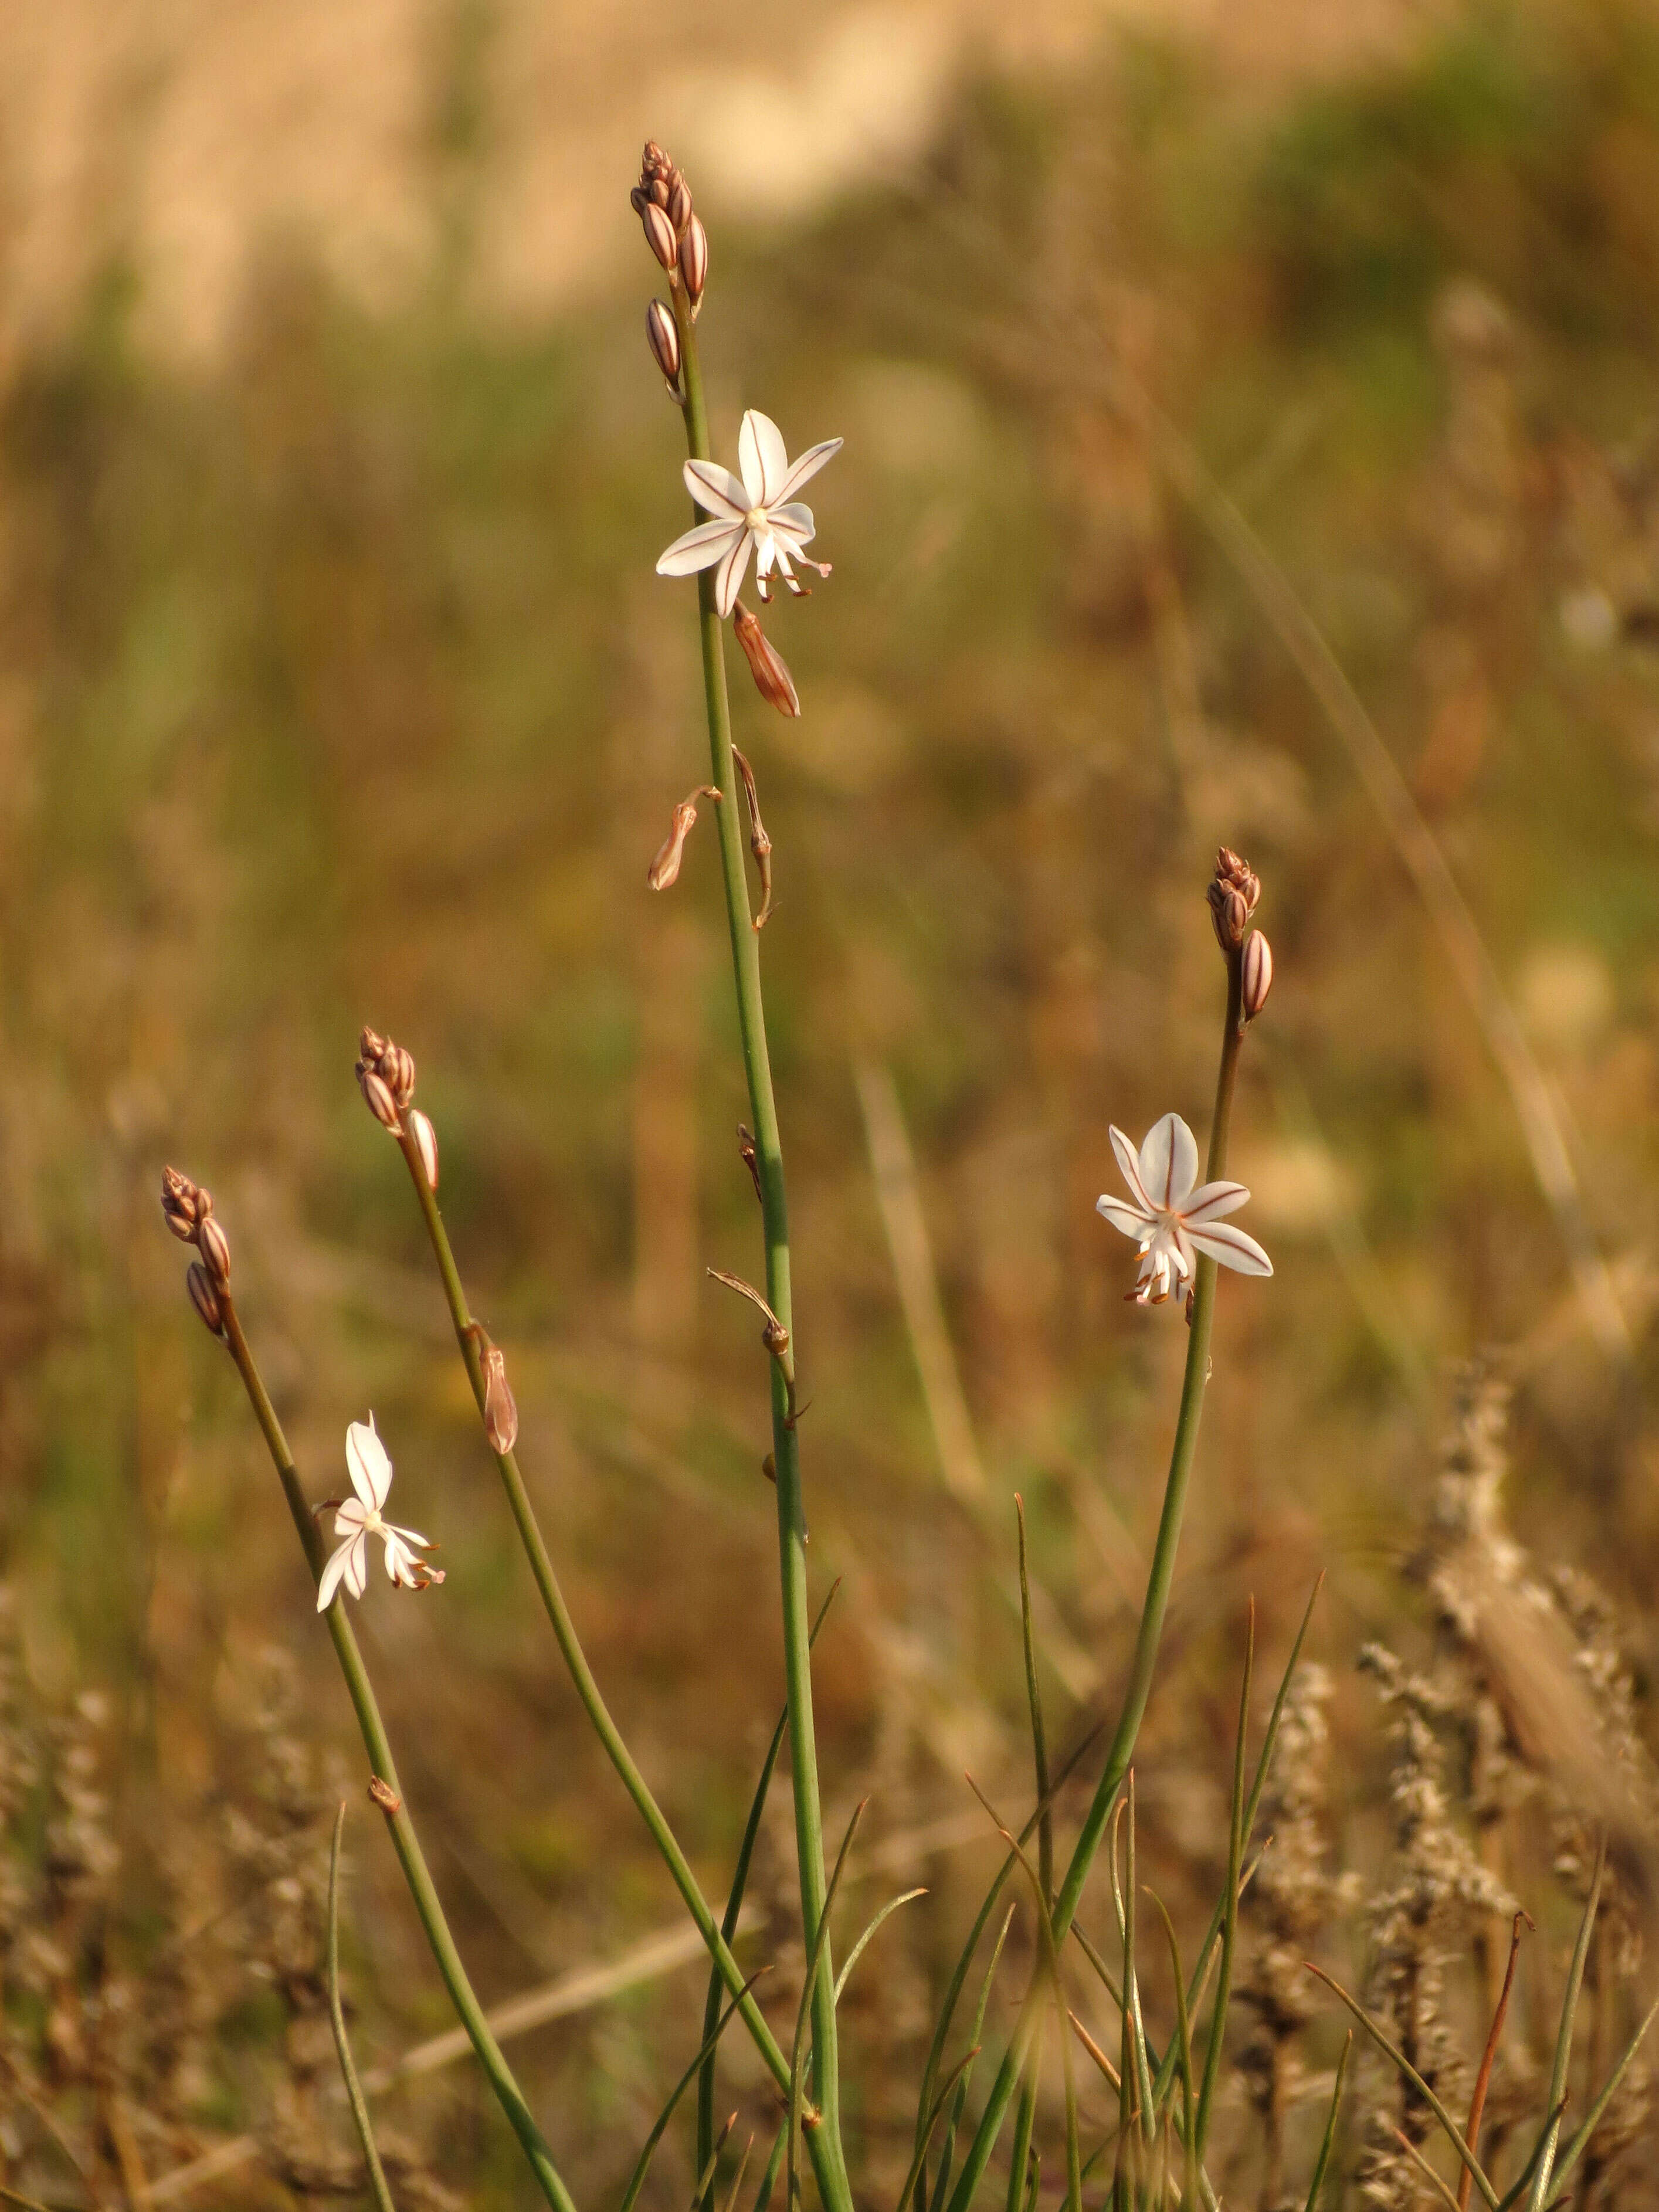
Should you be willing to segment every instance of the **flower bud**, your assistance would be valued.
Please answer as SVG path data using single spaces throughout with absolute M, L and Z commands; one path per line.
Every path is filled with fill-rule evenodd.
M 688 296 L 694 307 L 700 301 L 705 287 L 708 264 L 708 246 L 706 231 L 700 219 L 693 212 L 680 240 L 678 248 L 678 264 Z
M 670 180 L 666 210 L 678 234 L 684 237 L 689 225 L 694 219 L 692 197 L 683 176 L 677 170 Z
M 641 167 L 642 176 L 647 181 L 666 174 L 671 166 L 663 149 L 654 139 L 649 139 L 645 143 Z
M 208 1274 L 216 1286 L 227 1286 L 230 1278 L 230 1252 L 226 1235 L 217 1220 L 210 1212 L 204 1214 L 198 1224 L 196 1242 Z
M 1219 848 L 1213 878 L 1206 890 L 1218 940 L 1224 952 L 1232 953 L 1242 945 L 1249 920 L 1260 897 L 1260 880 L 1237 853 L 1224 846 Z
M 416 1066 L 412 1055 L 404 1048 L 388 1041 L 380 1060 L 379 1070 L 399 1109 L 406 1108 L 412 1098 L 416 1082 Z
M 194 1242 L 198 1220 L 204 1212 L 210 1211 L 211 1199 L 192 1180 L 169 1166 L 163 1170 L 161 1206 L 167 1227 L 180 1241 Z
M 223 1336 L 223 1320 L 217 1291 L 205 1268 L 199 1261 L 191 1263 L 187 1272 L 186 1283 L 190 1297 L 203 1322 L 215 1336 Z
M 760 695 L 787 717 L 799 717 L 799 700 L 786 663 L 764 635 L 757 618 L 739 600 L 734 609 L 733 623 L 735 634 L 746 658 Z
M 368 1794 L 372 1803 L 388 1817 L 397 1814 L 402 1808 L 403 1801 L 398 1794 L 380 1776 L 373 1774 L 367 1786 Z
M 514 1449 L 520 1422 L 515 1401 L 506 1377 L 504 1357 L 499 1348 L 491 1344 L 483 1355 L 485 1390 L 483 1419 L 488 1440 L 497 1456 L 504 1456 Z
M 686 841 L 696 819 L 697 811 L 694 799 L 689 799 L 677 805 L 673 811 L 671 830 L 656 854 L 647 872 L 648 885 L 657 892 L 672 887 L 680 872 Z
M 1263 1009 L 1272 987 L 1273 969 L 1270 943 L 1258 928 L 1251 931 L 1243 948 L 1241 966 L 1241 1008 L 1244 1021 L 1253 1020 Z
M 439 1183 L 439 1149 L 434 1126 L 428 1117 L 420 1109 L 410 1109 L 408 1119 L 409 1130 L 414 1139 L 428 1187 L 435 1192 Z
M 678 244 L 672 222 L 665 210 L 652 200 L 642 210 L 641 222 L 647 243 L 663 267 L 672 272 L 678 265 Z
M 647 311 L 647 332 L 648 344 L 658 366 L 670 386 L 677 387 L 680 371 L 680 349 L 678 329 L 671 309 L 659 299 L 653 299 Z
M 642 216 L 644 209 L 650 198 L 648 189 L 641 185 L 637 185 L 631 189 L 629 196 L 630 204 L 636 215 Z
M 357 1071 L 360 1087 L 370 1110 L 385 1128 L 395 1133 L 399 1132 L 401 1125 L 397 1106 L 392 1092 L 383 1078 L 374 1069 L 360 1064 Z

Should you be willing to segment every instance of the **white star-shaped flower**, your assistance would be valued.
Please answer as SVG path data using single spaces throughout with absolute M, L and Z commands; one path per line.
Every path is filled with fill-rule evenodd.
M 1199 1155 L 1191 1130 L 1178 1115 L 1167 1114 L 1154 1125 L 1137 1153 L 1130 1139 L 1115 1126 L 1110 1128 L 1111 1143 L 1132 1198 L 1128 1202 L 1103 1194 L 1097 1209 L 1113 1226 L 1136 1241 L 1142 1256 L 1135 1290 L 1127 1295 L 1140 1304 L 1161 1304 L 1193 1280 L 1197 1252 L 1245 1273 L 1271 1277 L 1273 1267 L 1264 1249 L 1247 1233 L 1222 1221 L 1249 1200 L 1249 1190 L 1236 1182 L 1218 1181 L 1194 1188 Z
M 355 1496 L 337 1503 L 334 1533 L 342 1540 L 325 1566 L 319 1584 L 318 1611 L 325 1611 L 341 1584 L 354 1596 L 362 1597 L 367 1586 L 368 1538 L 378 1534 L 384 1541 L 386 1572 L 393 1584 L 419 1590 L 444 1579 L 443 1571 L 432 1568 L 417 1553 L 431 1548 L 428 1540 L 415 1531 L 388 1523 L 381 1515 L 392 1481 L 393 1466 L 375 1429 L 372 1413 L 368 1425 L 353 1422 L 347 1431 L 346 1458 Z
M 686 484 L 696 503 L 716 519 L 692 528 L 667 548 L 656 563 L 659 574 L 684 576 L 719 564 L 714 585 L 717 609 L 723 620 L 732 612 L 753 548 L 758 591 L 763 601 L 769 598 L 769 580 L 775 569 L 793 592 L 803 591 L 790 567 L 792 559 L 827 578 L 830 566 L 811 560 L 803 550 L 816 534 L 812 511 L 793 497 L 840 449 L 839 437 L 816 444 L 791 465 L 781 434 L 769 417 L 751 409 L 744 416 L 739 439 L 740 477 L 709 461 L 689 459 L 683 468 Z

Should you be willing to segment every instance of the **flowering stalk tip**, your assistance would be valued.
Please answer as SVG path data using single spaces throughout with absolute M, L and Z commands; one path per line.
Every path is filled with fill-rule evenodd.
M 403 1115 L 411 1103 L 416 1083 L 416 1064 L 410 1053 L 366 1024 L 360 1033 L 360 1054 L 355 1069 L 364 1099 L 375 1119 L 392 1134 L 403 1134 Z
M 1259 878 L 1246 862 L 1230 848 L 1223 845 L 1218 851 L 1214 873 L 1206 894 L 1218 940 L 1224 952 L 1231 957 L 1242 947 L 1250 916 L 1259 899 L 1261 888 Z
M 1249 1275 L 1272 1276 L 1273 1264 L 1262 1247 L 1246 1233 L 1223 1222 L 1249 1200 L 1249 1190 L 1240 1183 L 1217 1180 L 1194 1188 L 1198 1164 L 1197 1146 L 1190 1129 L 1179 1115 L 1167 1114 L 1155 1124 L 1138 1152 L 1127 1136 L 1114 1125 L 1109 1137 L 1130 1195 L 1128 1202 L 1103 1194 L 1096 1208 L 1110 1224 L 1137 1243 L 1142 1258 L 1135 1288 L 1126 1296 L 1141 1305 L 1163 1304 L 1194 1280 L 1197 1252 Z

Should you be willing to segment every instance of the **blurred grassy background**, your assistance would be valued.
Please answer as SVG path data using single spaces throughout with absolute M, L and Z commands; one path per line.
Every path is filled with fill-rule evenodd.
M 1247 69 L 1224 42 L 1145 28 L 1075 40 L 1064 63 L 954 60 L 915 147 L 745 213 L 737 182 L 704 195 L 714 251 L 703 330 L 718 448 L 730 459 L 741 409 L 773 414 L 792 447 L 842 434 L 817 546 L 836 565 L 769 623 L 805 702 L 785 726 L 738 683 L 738 740 L 756 761 L 776 865 L 778 912 L 763 940 L 792 1182 L 804 1437 L 818 1586 L 844 1588 L 819 1649 L 825 1785 L 832 1824 L 872 1790 L 892 1887 L 927 1860 L 933 1896 L 850 2021 L 866 2155 L 896 2187 L 908 2144 L 872 2060 L 912 2065 L 927 1984 L 972 1909 L 974 1849 L 927 1857 L 912 1832 L 969 1811 L 964 1765 L 1012 1803 L 1024 1786 L 1017 1620 L 1006 1601 L 1018 1486 L 1051 1601 L 1052 1726 L 1063 1737 L 1110 1703 L 1153 1519 L 1182 1332 L 1125 1306 L 1131 1251 L 1094 1216 L 1109 1121 L 1138 1134 L 1173 1106 L 1202 1130 L 1220 1014 L 1203 886 L 1218 838 L 1261 871 L 1278 982 L 1248 1055 L 1233 1141 L 1272 1286 L 1223 1281 L 1217 1371 L 1141 1798 L 1160 1848 L 1213 1879 L 1228 1717 L 1247 1595 L 1263 1607 L 1269 1657 L 1329 1571 L 1318 1640 L 1336 1670 L 1343 1817 L 1362 1838 L 1378 1784 L 1373 1710 L 1345 1665 L 1363 1635 L 1403 1634 L 1452 1362 L 1496 1347 L 1516 1381 L 1513 1506 L 1540 1554 L 1591 1570 L 1630 1611 L 1644 1672 L 1657 1564 L 1652 1365 L 1659 966 L 1659 25 L 1635 6 L 1487 7 L 1392 23 L 1382 50 Z M 300 1734 L 338 1747 L 354 1796 L 361 1777 L 282 1504 L 227 1362 L 201 1334 L 156 1212 L 165 1158 L 211 1184 L 233 1242 L 240 1305 L 318 1495 L 337 1488 L 346 1421 L 374 1408 L 398 1466 L 402 1516 L 439 1538 L 448 1581 L 422 1606 L 371 1588 L 364 1633 L 439 1877 L 490 1997 L 604 1956 L 672 1917 L 672 1901 L 544 1636 L 472 1416 L 400 1164 L 351 1079 L 356 1026 L 374 1021 L 414 1051 L 443 1150 L 443 1201 L 476 1305 L 508 1353 L 526 1461 L 574 1606 L 617 1713 L 712 1888 L 720 1888 L 781 1692 L 763 1375 L 748 1321 L 702 1271 L 758 1266 L 752 1198 L 732 1132 L 744 1107 L 712 848 L 696 831 L 679 886 L 644 883 L 672 804 L 702 774 L 690 590 L 652 575 L 684 522 L 679 426 L 641 343 L 651 265 L 624 197 L 646 130 L 666 129 L 616 94 L 604 229 L 561 306 L 494 300 L 474 281 L 492 161 L 493 16 L 463 10 L 433 42 L 407 267 L 356 284 L 326 235 L 257 228 L 206 332 L 168 327 L 137 229 L 117 227 L 49 313 L 11 316 L 0 407 L 0 1540 L 32 1670 L 54 1694 L 101 1686 L 117 1711 L 112 1791 L 131 1869 L 126 1941 L 171 1894 L 155 1843 L 225 1790 L 250 1668 L 272 1642 L 292 1650 L 307 1710 Z M 1159 469 L 1140 393 L 1188 438 L 1275 553 L 1376 719 L 1449 858 L 1540 1055 L 1635 1350 L 1611 1364 L 1586 1332 L 1511 1099 L 1347 757 L 1240 580 Z M 579 2197 L 619 2185 L 701 1978 L 683 1973 L 526 2046 L 525 2067 Z M 985 1476 L 982 1509 L 942 1468 L 905 1329 L 854 1075 L 890 1069 L 919 1167 L 920 1193 Z M 359 1822 L 356 1928 L 373 2052 L 443 2020 L 437 1989 L 379 1836 Z M 407 2095 L 453 2176 L 507 2202 L 495 2124 L 462 2074 Z M 224 2127 L 253 2097 L 229 2057 L 210 2106 Z

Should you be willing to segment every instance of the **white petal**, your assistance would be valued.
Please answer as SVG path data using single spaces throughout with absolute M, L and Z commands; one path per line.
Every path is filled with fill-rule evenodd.
M 1170 1210 L 1181 1205 L 1192 1189 L 1197 1173 L 1197 1148 L 1190 1129 L 1180 1115 L 1171 1113 L 1162 1117 L 1148 1133 L 1141 1147 L 1139 1160 L 1139 1180 L 1152 1206 L 1158 1210 Z
M 1180 1209 L 1182 1218 L 1188 1225 L 1221 1218 L 1233 1212 L 1249 1200 L 1249 1194 L 1248 1188 L 1236 1182 L 1219 1181 L 1205 1184 L 1192 1192 Z
M 361 1534 L 350 1542 L 344 1569 L 344 1579 L 346 1586 L 352 1595 L 359 1598 L 363 1595 L 367 1584 L 368 1552 L 368 1538 L 366 1534 Z
M 838 437 L 818 443 L 806 450 L 789 468 L 775 495 L 779 501 L 790 500 L 842 447 L 843 441 Z
M 431 1548 L 430 1541 L 420 1533 L 411 1528 L 396 1524 L 386 1524 L 390 1534 L 395 1536 L 404 1544 L 423 1550 Z
M 1110 1140 L 1122 1175 L 1137 1206 L 1150 1213 L 1152 1208 L 1140 1176 L 1139 1158 L 1135 1148 L 1124 1132 L 1113 1125 L 1109 1130 Z
M 716 608 L 722 620 L 731 616 L 747 566 L 751 538 L 747 529 L 741 529 L 721 560 L 715 583 Z
M 684 479 L 695 501 L 711 514 L 726 520 L 740 520 L 756 501 L 747 495 L 744 483 L 726 469 L 709 461 L 692 458 L 684 464 Z
M 1190 1282 L 1195 1274 L 1195 1256 L 1193 1242 L 1184 1229 L 1178 1223 L 1171 1232 L 1171 1249 L 1176 1274 L 1182 1283 Z
M 413 1582 L 412 1570 L 413 1558 L 398 1531 L 393 1528 L 386 1528 L 385 1532 L 385 1564 L 387 1575 L 393 1583 L 400 1585 Z
M 1097 1202 L 1097 1211 L 1113 1226 L 1127 1236 L 1138 1240 L 1145 1233 L 1147 1224 L 1145 1215 L 1133 1205 L 1103 1194 Z
M 384 1503 L 392 1480 L 392 1465 L 374 1428 L 373 1413 L 368 1424 L 352 1423 L 348 1429 L 346 1451 L 348 1467 L 354 1489 L 365 1505 L 377 1510 Z
M 1243 1231 L 1226 1224 L 1192 1230 L 1191 1241 L 1199 1250 L 1216 1259 L 1220 1263 L 1246 1273 L 1259 1276 L 1271 1276 L 1273 1271 L 1271 1261 L 1261 1245 Z
M 362 1528 L 369 1509 L 356 1497 L 342 1501 L 337 1511 L 335 1530 L 337 1537 L 347 1537 L 356 1534 Z
M 751 506 L 767 506 L 786 496 L 783 489 L 789 470 L 785 443 L 776 424 L 765 414 L 751 410 L 744 413 L 739 435 L 739 465 Z
M 696 526 L 674 542 L 661 554 L 655 567 L 658 574 L 675 576 L 690 574 L 713 565 L 722 558 L 732 543 L 745 535 L 742 523 L 718 520 Z
M 769 530 L 762 534 L 756 540 L 756 575 L 757 580 L 771 574 L 775 562 L 781 559 L 781 549 Z
M 325 1611 L 334 1596 L 345 1570 L 352 1545 L 348 1541 L 337 1548 L 327 1561 L 319 1579 L 317 1604 L 319 1613 Z
M 770 526 L 781 538 L 793 540 L 796 545 L 803 546 L 811 542 L 816 533 L 815 522 L 811 508 L 802 501 L 774 507 L 769 516 Z

